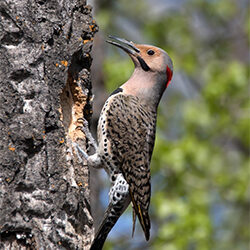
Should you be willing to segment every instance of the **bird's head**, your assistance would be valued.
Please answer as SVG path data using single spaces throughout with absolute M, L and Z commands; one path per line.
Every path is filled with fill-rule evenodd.
M 164 77 L 165 89 L 169 85 L 172 78 L 173 72 L 173 64 L 171 59 L 167 53 L 163 50 L 157 47 L 151 45 L 137 44 L 122 38 L 119 38 L 112 36 L 109 37 L 113 40 L 108 40 L 107 42 L 119 47 L 129 54 L 133 61 L 135 65 L 136 69 L 141 70 L 150 74 L 157 75 L 163 79 Z

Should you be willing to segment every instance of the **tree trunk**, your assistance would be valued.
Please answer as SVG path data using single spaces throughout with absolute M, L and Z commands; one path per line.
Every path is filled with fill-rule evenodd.
M 94 234 L 93 221 L 90 211 L 89 172 L 88 167 L 80 162 L 71 143 L 76 142 L 85 149 L 85 138 L 83 133 L 75 127 L 79 125 L 78 118 L 84 117 L 89 120 L 92 112 L 91 101 L 91 84 L 89 76 L 91 61 L 90 53 L 93 37 L 97 27 L 91 15 L 91 9 L 84 0 L 0 0 L 0 7 L 0 209 L 0 249 L 88 249 Z

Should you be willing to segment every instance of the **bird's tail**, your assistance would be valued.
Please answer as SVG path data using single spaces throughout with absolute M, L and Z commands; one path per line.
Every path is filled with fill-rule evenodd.
M 138 217 L 143 230 L 145 235 L 146 240 L 148 241 L 150 237 L 150 229 L 151 225 L 149 216 L 147 211 L 144 212 L 140 211 L 140 205 L 139 208 L 139 212 Z
M 128 206 L 129 205 L 131 200 L 129 194 L 127 194 L 127 196 L 123 199 L 116 203 L 117 204 L 110 203 L 106 211 L 105 210 L 104 218 L 96 234 L 93 242 L 92 243 L 90 250 L 101 250 L 109 233 L 119 218 Z
M 150 236 L 150 227 L 151 227 L 150 223 L 150 219 L 147 213 L 142 216 L 138 215 L 140 223 L 142 226 L 145 236 L 146 240 L 149 240 Z M 134 235 L 135 229 L 136 217 L 136 213 L 134 207 L 133 208 L 133 223 L 132 234 L 132 238 Z
M 135 213 L 138 216 L 139 220 L 140 223 L 144 232 L 146 240 L 148 241 L 150 237 L 150 229 L 151 225 L 149 215 L 147 210 L 141 208 L 140 204 L 137 204 L 135 201 L 131 191 L 130 190 L 130 195 L 133 205 L 133 228 L 132 235 L 134 234 L 135 222 Z

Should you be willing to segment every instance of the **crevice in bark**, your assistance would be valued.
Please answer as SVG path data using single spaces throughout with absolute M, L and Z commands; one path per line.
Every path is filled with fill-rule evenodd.
M 66 135 L 72 142 L 76 142 L 78 139 L 83 137 L 82 130 L 76 129 L 78 125 L 83 125 L 77 121 L 80 118 L 85 118 L 88 120 L 90 119 L 92 112 L 92 104 L 90 100 L 92 96 L 90 92 L 90 86 L 86 86 L 86 79 L 90 76 L 86 69 L 90 68 L 91 62 L 90 56 L 87 54 L 85 54 L 85 58 L 82 54 L 82 51 L 77 51 L 72 57 L 71 63 L 68 70 L 68 76 L 66 85 L 64 88 L 60 97 L 61 109 L 61 119 L 63 123 L 65 129 Z M 85 92 L 82 90 L 85 89 Z

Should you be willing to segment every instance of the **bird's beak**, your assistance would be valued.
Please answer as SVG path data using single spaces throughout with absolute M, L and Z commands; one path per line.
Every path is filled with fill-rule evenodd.
M 146 62 L 143 59 L 140 55 L 140 51 L 135 45 L 132 41 L 129 41 L 125 39 L 116 37 L 114 36 L 109 36 L 110 39 L 113 39 L 111 40 L 107 40 L 107 42 L 118 47 L 122 49 L 130 55 L 136 66 L 136 64 L 137 64 L 135 60 L 136 57 L 141 67 L 144 71 L 149 71 L 150 69 Z
M 137 53 L 140 53 L 140 50 L 136 47 L 132 41 L 129 41 L 125 39 L 116 37 L 114 36 L 109 36 L 110 39 L 112 39 L 113 40 L 108 40 L 105 42 L 107 42 L 118 47 L 122 49 L 129 54 L 136 56 L 137 56 Z

